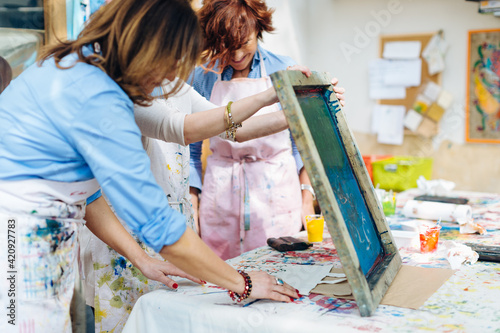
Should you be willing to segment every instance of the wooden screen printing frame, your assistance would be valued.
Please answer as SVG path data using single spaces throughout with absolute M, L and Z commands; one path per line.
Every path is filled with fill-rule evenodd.
M 289 125 L 290 129 L 310 178 L 327 225 L 361 315 L 370 316 L 375 310 L 401 267 L 401 258 L 376 195 L 361 155 L 358 149 L 335 94 L 328 74 L 315 72 L 307 79 L 300 71 L 280 71 L 272 74 L 271 78 Z M 325 169 L 321 156 L 313 137 L 318 138 L 318 131 L 328 132 L 333 130 L 335 134 L 328 143 L 318 141 L 320 145 L 333 154 L 340 153 L 344 164 L 339 172 L 340 162 L 333 161 L 339 173 L 332 173 L 333 168 Z M 330 121 L 316 121 L 313 135 L 299 100 L 310 109 L 307 109 L 307 117 L 312 124 L 318 119 L 329 117 Z M 365 243 L 366 251 L 372 247 L 379 250 L 372 255 L 377 258 L 367 262 L 365 257 L 370 257 L 370 252 L 365 256 L 360 244 Z M 343 183 L 357 184 L 359 191 L 354 184 L 352 193 L 333 188 L 332 183 L 345 189 Z M 309 91 L 316 96 L 316 108 L 311 108 L 308 102 L 309 98 L 298 97 L 297 93 L 301 96 L 308 96 Z M 359 220 L 362 214 L 361 224 L 364 228 L 355 228 L 356 222 L 350 223 L 353 219 Z M 346 171 L 354 177 L 345 180 L 338 178 Z M 362 237 L 367 234 L 366 230 L 372 230 L 371 239 Z M 350 210 L 350 215 L 344 217 L 345 210 Z M 341 191 L 336 197 L 335 191 Z M 352 199 L 347 204 L 345 199 Z M 328 170 L 331 178 L 326 175 Z M 354 195 L 357 190 L 357 200 Z M 358 257 L 358 251 L 363 255 Z M 340 197 L 344 201 L 337 201 Z

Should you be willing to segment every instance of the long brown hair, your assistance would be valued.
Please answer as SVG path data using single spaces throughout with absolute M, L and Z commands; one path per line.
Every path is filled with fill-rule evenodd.
M 231 54 L 242 47 L 249 39 L 252 33 L 257 32 L 257 38 L 262 40 L 262 33 L 275 31 L 272 25 L 272 15 L 275 9 L 269 9 L 264 0 L 206 0 L 202 8 L 198 11 L 198 15 L 203 32 L 205 41 L 204 52 L 204 60 L 208 60 L 207 69 L 213 69 L 218 60 L 221 71 L 228 64 L 231 58 Z
M 80 62 L 84 62 L 100 68 L 116 82 L 120 85 L 135 104 L 146 105 L 153 99 L 141 86 L 145 78 L 153 74 L 162 74 L 166 75 L 177 68 L 177 76 L 185 80 L 198 61 L 202 48 L 202 34 L 196 15 L 187 0 L 115 0 L 105 5 L 94 13 L 76 40 L 72 41 L 61 42 L 42 51 L 39 57 L 39 64 L 53 56 L 58 68 L 66 69 L 60 65 L 60 61 L 69 54 L 77 53 Z M 99 43 L 102 53 L 83 56 L 82 49 L 84 45 L 93 45 Z M 178 92 L 184 82 L 179 79 L 177 85 L 166 94 L 165 98 Z
M 8 62 L 2 57 L 0 55 L 0 93 L 8 86 L 12 79 L 12 69 Z

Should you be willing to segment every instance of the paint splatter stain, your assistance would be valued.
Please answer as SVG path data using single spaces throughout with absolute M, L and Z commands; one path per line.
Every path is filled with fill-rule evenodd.
M 116 275 L 120 275 L 123 270 L 127 267 L 127 260 L 123 257 L 119 257 L 115 259 L 112 259 L 111 262 L 111 266 L 114 267 L 114 274 Z
M 116 308 L 121 308 L 123 306 L 123 302 L 120 296 L 114 296 L 110 301 L 110 305 Z
M 101 287 L 106 283 L 111 281 L 111 272 L 108 272 L 101 276 L 97 282 L 98 283 L 98 287 Z
M 130 287 L 126 287 L 124 283 L 124 277 L 120 277 L 111 283 L 110 288 L 113 292 L 116 292 L 120 290 L 131 290 L 131 288 Z

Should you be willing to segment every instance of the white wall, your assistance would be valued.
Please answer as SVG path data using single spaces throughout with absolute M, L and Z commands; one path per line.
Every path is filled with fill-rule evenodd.
M 442 77 L 442 87 L 453 94 L 455 102 L 442 119 L 439 140 L 448 139 L 457 143 L 464 143 L 464 130 L 467 47 L 468 39 L 467 31 L 473 29 L 500 28 L 500 18 L 477 13 L 477 3 L 459 0 L 283 0 L 267 0 L 268 5 L 277 9 L 273 19 L 278 32 L 274 35 L 265 35 L 265 47 L 278 53 L 290 55 L 300 63 L 308 66 L 313 70 L 329 72 L 340 79 L 341 86 L 346 88 L 347 107 L 345 108 L 351 129 L 356 132 L 370 133 L 371 111 L 375 102 L 368 98 L 368 63 L 379 56 L 379 34 L 395 34 L 433 32 L 442 29 L 449 46 L 446 58 L 446 68 Z M 350 46 L 357 49 L 357 53 L 345 52 Z

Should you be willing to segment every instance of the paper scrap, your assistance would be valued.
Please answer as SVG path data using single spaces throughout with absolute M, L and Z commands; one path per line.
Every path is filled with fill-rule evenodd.
M 438 98 L 441 92 L 441 88 L 439 85 L 432 81 L 429 81 L 425 86 L 423 91 L 423 95 L 425 95 L 430 101 L 435 102 Z
M 438 34 L 434 35 L 429 42 L 422 52 L 422 56 L 428 64 L 428 69 L 429 75 L 433 75 L 439 73 L 443 71 L 445 67 L 444 56 L 448 47 L 447 43 L 439 32 Z
M 281 279 L 288 284 L 299 290 L 299 293 L 303 295 L 308 295 L 313 288 L 329 273 L 333 265 L 298 265 L 289 264 L 285 265 L 280 265 L 280 271 L 271 274 Z
M 445 110 L 449 108 L 452 102 L 453 98 L 452 94 L 446 91 L 441 91 L 441 92 L 437 100 L 437 104 L 443 108 Z
M 442 107 L 435 103 L 431 105 L 426 114 L 426 116 L 436 122 L 439 122 L 445 112 L 445 111 Z
M 419 309 L 455 272 L 454 270 L 439 268 L 416 267 L 402 264 L 401 268 L 381 301 L 381 304 L 414 309 Z M 354 299 L 349 283 L 347 281 L 332 285 L 323 284 L 316 286 L 311 292 L 337 298 Z M 332 271 L 341 272 L 342 268 L 332 268 Z
M 422 61 L 420 58 L 415 60 L 387 60 L 387 66 L 384 77 L 384 84 L 390 86 L 406 86 L 404 87 L 420 86 L 421 82 L 421 73 Z
M 448 196 L 455 187 L 456 186 L 455 182 L 443 179 L 439 179 L 427 180 L 424 176 L 420 176 L 417 180 L 417 185 L 418 189 L 422 191 L 423 194 L 437 196 Z
M 473 222 L 473 218 L 468 221 L 458 221 L 460 225 L 459 230 L 460 234 L 474 234 L 479 233 L 477 234 L 483 235 L 487 234 L 487 232 L 485 228 L 478 224 Z
M 346 277 L 345 273 L 330 273 L 332 272 L 329 273 L 325 276 L 330 277 L 334 277 L 341 278 Z
M 383 58 L 388 59 L 414 59 L 419 58 L 421 49 L 421 41 L 399 41 L 397 42 L 388 42 L 384 44 Z
M 405 114 L 405 107 L 398 105 L 375 105 L 373 112 L 372 125 L 372 129 L 374 129 L 377 134 L 377 140 L 379 143 L 386 144 L 400 145 L 403 143 L 404 135 L 404 127 L 403 123 Z
M 387 62 L 382 59 L 376 59 L 371 61 L 369 67 L 369 97 L 372 99 L 402 99 L 406 98 L 406 88 L 403 86 L 389 86 L 384 83 L 384 79 L 387 68 Z
M 478 253 L 472 250 L 469 246 L 451 241 L 445 241 L 444 244 L 447 249 L 448 249 L 447 258 L 450 264 L 451 268 L 456 270 L 460 268 L 462 264 L 473 264 L 477 261 L 479 257 Z
M 336 284 L 342 282 L 347 281 L 347 278 L 339 278 L 341 279 L 333 280 L 323 280 L 318 283 L 319 284 Z
M 427 110 L 432 103 L 432 102 L 429 98 L 422 94 L 417 95 L 417 96 L 413 105 L 413 109 L 418 112 L 422 114 L 424 114 L 428 111 Z
M 419 113 L 412 109 L 410 109 L 406 114 L 404 120 L 404 126 L 414 132 L 416 131 L 423 119 L 423 116 Z
M 419 127 L 418 127 L 416 132 L 426 138 L 430 138 L 436 135 L 437 135 L 439 129 L 437 123 L 428 118 L 424 117 Z

